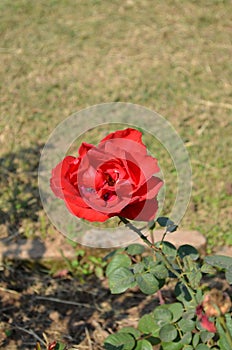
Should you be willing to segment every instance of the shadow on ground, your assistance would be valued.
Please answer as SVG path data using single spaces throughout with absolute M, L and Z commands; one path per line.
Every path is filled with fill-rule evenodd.
M 40 155 L 43 145 L 37 144 L 30 148 L 23 148 L 16 152 L 7 153 L 0 158 L 0 166 L 1 170 L 0 177 L 1 201 L 3 204 L 0 213 L 0 225 L 2 224 L 6 225 L 8 234 L 11 235 L 22 226 L 25 219 L 30 219 L 30 221 L 35 222 L 38 220 L 38 214 L 42 207 L 39 196 L 37 181 L 38 174 L 37 173 Z
M 78 343 L 80 348 L 102 349 L 105 336 L 123 326 L 136 326 L 139 317 L 149 305 L 151 297 L 146 297 L 139 292 L 135 290 L 122 295 L 111 295 L 108 288 L 106 281 L 92 277 L 82 283 L 76 278 L 69 276 L 62 278 L 53 278 L 49 275 L 45 274 L 41 265 L 28 266 L 27 264 L 16 264 L 7 266 L 0 272 L 1 279 L 0 300 L 0 322 L 2 330 L 0 337 L 0 349 L 35 349 L 36 339 L 41 339 L 41 346 L 44 339 L 43 332 L 51 343 L 55 340 L 74 345 Z M 158 305 L 158 299 L 152 296 L 152 306 Z

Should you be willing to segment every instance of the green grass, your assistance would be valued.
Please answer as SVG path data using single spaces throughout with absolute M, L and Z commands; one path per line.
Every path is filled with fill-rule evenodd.
M 1 194 L 1 229 L 4 235 L 7 229 L 11 233 L 20 230 L 21 234 L 29 235 L 52 229 L 39 204 L 37 186 L 37 167 L 40 152 L 49 135 L 59 123 L 73 113 L 85 107 L 104 102 L 120 101 L 136 103 L 152 109 L 162 115 L 170 121 L 184 140 L 190 154 L 193 170 L 193 193 L 190 205 L 182 223 L 183 228 L 198 229 L 207 236 L 211 249 L 224 244 L 231 244 L 231 217 L 232 211 L 231 188 L 231 154 L 232 115 L 231 60 L 232 53 L 231 34 L 232 5 L 230 1 L 209 0 L 203 1 L 145 1 L 80 1 L 60 0 L 31 2 L 27 0 L 6 1 L 2 0 L 0 6 L 2 17 L 0 24 L 1 40 L 0 54 L 1 59 L 0 72 L 1 104 L 0 134 Z M 172 192 L 170 176 L 170 192 Z

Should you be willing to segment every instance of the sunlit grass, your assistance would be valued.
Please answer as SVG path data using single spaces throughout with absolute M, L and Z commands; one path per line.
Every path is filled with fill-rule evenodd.
M 22 234 L 40 232 L 42 210 L 37 200 L 32 199 L 38 196 L 36 171 L 40 152 L 49 135 L 60 122 L 80 109 L 99 103 L 118 101 L 140 104 L 161 114 L 171 122 L 185 143 L 190 155 L 193 171 L 193 192 L 190 204 L 181 227 L 198 229 L 206 235 L 212 248 L 225 243 L 231 244 L 231 217 L 232 211 L 231 189 L 231 138 L 232 130 L 231 79 L 231 35 L 230 31 L 232 7 L 230 1 L 157 1 L 116 1 L 112 3 L 101 1 L 84 1 L 73 2 L 66 0 L 47 2 L 43 0 L 33 3 L 27 0 L 5 1 L 0 4 L 2 19 L 0 23 L 1 41 L 0 53 L 1 57 L 0 73 L 1 99 L 0 113 L 1 169 L 1 191 L 2 225 L 8 225 L 11 232 L 19 229 Z M 176 176 L 169 159 L 170 174 L 167 178 L 167 208 L 171 207 Z M 147 135 L 148 148 L 156 154 L 157 146 Z M 161 149 L 159 159 L 162 166 L 166 163 L 167 155 Z M 97 143 L 103 136 L 97 132 L 92 141 Z

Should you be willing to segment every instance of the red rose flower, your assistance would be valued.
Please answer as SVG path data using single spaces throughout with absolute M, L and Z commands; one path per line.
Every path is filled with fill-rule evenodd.
M 55 195 L 64 200 L 67 207 L 71 213 L 78 217 L 91 221 L 97 221 L 102 222 L 114 216 L 119 216 L 134 220 L 147 221 L 154 219 L 158 208 L 156 197 L 163 183 L 159 178 L 152 175 L 160 171 L 156 159 L 147 154 L 147 150 L 142 141 L 142 134 L 137 130 L 128 127 L 127 129 L 114 132 L 110 134 L 101 141 L 97 147 L 83 142 L 79 149 L 79 157 L 67 156 L 52 170 L 52 176 L 50 182 L 51 188 Z

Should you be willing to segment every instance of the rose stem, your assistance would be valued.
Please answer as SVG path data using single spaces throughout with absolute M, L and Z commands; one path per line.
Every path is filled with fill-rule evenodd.
M 122 222 L 129 228 L 140 236 L 140 237 L 152 250 L 161 254 L 163 260 L 166 266 L 185 286 L 188 290 L 192 298 L 196 303 L 197 304 L 194 292 L 187 282 L 180 273 L 177 272 L 172 266 L 164 253 L 161 248 L 156 247 L 155 245 L 151 243 L 143 233 L 128 220 L 127 219 L 120 216 L 119 217 L 120 221 Z

